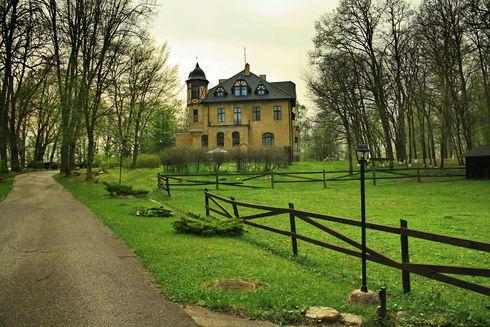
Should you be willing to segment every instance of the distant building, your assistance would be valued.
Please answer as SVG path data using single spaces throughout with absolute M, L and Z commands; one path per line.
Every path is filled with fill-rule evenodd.
M 490 145 L 483 145 L 475 148 L 466 153 L 465 157 L 466 161 L 466 179 L 490 179 Z
M 292 81 L 274 82 L 268 82 L 265 75 L 256 75 L 250 71 L 250 65 L 246 64 L 244 70 L 227 79 L 220 80 L 216 86 L 208 90 L 209 83 L 203 70 L 196 64 L 195 69 L 190 73 L 187 82 L 187 111 L 189 119 L 189 130 L 176 134 L 176 146 L 184 148 L 207 148 L 211 150 L 219 147 L 228 150 L 235 148 L 239 148 L 243 150 L 264 147 L 273 147 L 285 149 L 294 161 L 299 159 L 299 128 L 295 127 L 296 86 Z

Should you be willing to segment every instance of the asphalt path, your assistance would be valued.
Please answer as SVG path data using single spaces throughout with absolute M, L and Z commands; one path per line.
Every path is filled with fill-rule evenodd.
M 11 193 L 0 204 L 0 326 L 67 326 L 167 326 L 198 326 L 177 304 L 165 299 L 155 286 L 153 278 L 143 267 L 140 261 L 130 249 L 120 240 L 90 211 L 52 178 L 53 172 L 37 172 L 16 176 Z

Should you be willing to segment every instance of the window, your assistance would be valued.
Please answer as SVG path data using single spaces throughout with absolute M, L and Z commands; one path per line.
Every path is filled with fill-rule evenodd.
M 238 131 L 234 131 L 233 133 L 232 131 L 232 146 L 239 146 L 240 144 L 240 133 Z
M 235 109 L 234 107 L 234 124 L 236 125 L 240 125 L 242 120 L 241 109 L 240 107 L 236 107 Z
M 217 111 L 217 121 L 220 122 L 224 122 L 225 120 L 225 109 L 223 108 L 218 108 Z
M 216 137 L 217 139 L 217 146 L 219 147 L 223 147 L 224 145 L 224 133 L 222 132 L 218 132 Z
M 192 85 L 192 93 L 191 98 L 194 99 L 199 99 L 199 85 Z
M 193 109 L 193 122 L 198 122 L 198 109 Z
M 252 117 L 253 121 L 260 121 L 260 107 L 253 107 L 252 110 L 252 115 L 253 113 Z
M 273 146 L 274 144 L 274 134 L 272 133 L 267 132 L 262 135 L 262 142 L 264 146 Z
M 226 96 L 226 92 L 224 88 L 221 86 L 220 86 L 216 89 L 215 94 L 215 96 L 218 97 L 222 97 Z
M 273 109 L 273 119 L 276 120 L 280 120 L 282 119 L 281 106 L 274 106 Z
M 261 83 L 257 86 L 256 90 L 256 94 L 259 95 L 264 95 L 268 92 L 265 86 Z
M 202 135 L 201 140 L 202 146 L 203 148 L 207 148 L 208 146 L 208 135 Z
M 233 88 L 234 90 L 234 95 L 237 96 L 244 96 L 248 95 L 248 87 L 247 83 L 243 80 L 238 80 L 235 84 Z

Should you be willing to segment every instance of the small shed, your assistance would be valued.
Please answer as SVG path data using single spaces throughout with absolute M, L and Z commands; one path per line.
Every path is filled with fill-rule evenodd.
M 466 179 L 490 179 L 490 145 L 482 145 L 484 146 L 479 146 L 467 152 L 465 156 L 466 160 Z

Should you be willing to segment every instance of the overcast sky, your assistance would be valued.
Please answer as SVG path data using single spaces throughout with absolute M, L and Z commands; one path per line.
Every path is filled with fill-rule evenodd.
M 153 22 L 153 34 L 158 44 L 168 41 L 171 53 L 171 64 L 178 65 L 181 82 L 184 83 L 190 71 L 194 68 L 197 58 L 210 83 L 210 87 L 216 85 L 219 79 L 231 77 L 244 68 L 244 46 L 246 47 L 247 61 L 251 66 L 251 71 L 256 74 L 266 74 L 269 81 L 277 81 L 290 80 L 296 83 L 299 102 L 309 105 L 303 75 L 308 63 L 307 52 L 313 48 L 312 39 L 314 35 L 314 22 L 323 14 L 331 11 L 338 5 L 339 0 L 212 0 L 208 1 L 198 0 L 159 0 L 159 13 Z

